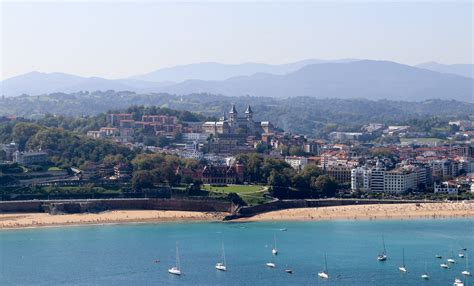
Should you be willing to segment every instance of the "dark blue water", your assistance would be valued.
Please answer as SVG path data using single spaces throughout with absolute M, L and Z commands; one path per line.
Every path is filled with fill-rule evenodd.
M 474 220 L 464 219 L 447 220 L 381 221 L 280 222 L 276 223 L 189 223 L 92 226 L 0 231 L 0 285 L 228 285 L 443 285 L 452 285 L 455 277 L 460 277 L 465 265 L 464 259 L 457 258 L 460 248 L 467 247 L 474 265 Z M 167 269 L 175 264 L 175 245 L 178 240 L 183 276 L 178 277 L 167 274 Z M 444 270 L 439 267 L 441 260 L 435 259 L 435 253 L 448 257 L 452 248 L 458 262 L 450 269 Z M 222 273 L 213 267 L 221 255 L 221 240 L 225 243 L 228 272 Z M 277 269 L 267 269 L 264 264 L 272 259 L 271 249 L 275 233 L 280 254 L 274 259 Z M 382 263 L 375 260 L 382 247 L 381 234 L 385 236 L 389 260 Z M 328 271 L 331 278 L 327 281 L 319 280 L 315 274 L 324 268 L 324 253 L 327 253 Z M 402 274 L 397 271 L 402 259 L 402 248 L 405 248 L 405 257 L 408 273 Z M 425 268 L 425 261 L 431 280 L 423 281 L 420 277 Z M 295 273 L 290 275 L 282 271 L 286 267 L 291 267 Z M 471 278 L 467 285 L 474 285 Z M 158 264 L 153 262 L 157 259 L 161 260 Z M 288 231 L 279 231 L 285 227 Z

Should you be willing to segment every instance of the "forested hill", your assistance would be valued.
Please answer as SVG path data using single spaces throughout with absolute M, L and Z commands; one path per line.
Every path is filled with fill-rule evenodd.
M 231 104 L 236 104 L 238 111 L 242 113 L 249 103 L 253 107 L 255 120 L 269 120 L 279 127 L 289 131 L 312 135 L 317 135 L 330 125 L 336 125 L 338 130 L 354 130 L 367 123 L 374 122 L 392 124 L 399 123 L 414 119 L 424 119 L 435 116 L 439 118 L 449 119 L 454 118 L 461 119 L 473 114 L 474 104 L 450 100 L 428 100 L 420 102 L 391 101 L 387 100 L 372 101 L 363 99 L 318 99 L 306 97 L 302 97 L 287 99 L 280 99 L 257 97 L 227 97 L 219 95 L 201 94 L 194 94 L 183 96 L 179 96 L 167 94 L 137 94 L 129 92 L 119 92 L 110 91 L 106 92 L 65 94 L 61 93 L 39 96 L 26 96 L 0 99 L 0 115 L 12 115 L 30 117 L 41 117 L 47 114 L 76 116 L 87 115 L 95 115 L 110 110 L 125 109 L 131 106 L 138 105 L 165 107 L 176 110 L 185 110 L 198 113 L 207 116 L 221 116 L 223 111 L 228 112 Z

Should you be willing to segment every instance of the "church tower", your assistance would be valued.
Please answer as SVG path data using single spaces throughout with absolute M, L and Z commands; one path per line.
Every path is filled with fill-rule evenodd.
M 235 123 L 236 124 L 237 122 L 238 114 L 234 104 L 233 103 L 230 111 L 229 114 L 230 121 L 231 123 Z
M 253 119 L 253 112 L 250 105 L 249 104 L 245 112 L 246 117 L 248 121 L 252 121 Z

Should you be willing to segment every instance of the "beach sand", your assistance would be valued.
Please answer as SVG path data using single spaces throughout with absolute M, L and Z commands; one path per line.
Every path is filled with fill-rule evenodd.
M 209 213 L 199 212 L 177 211 L 140 210 L 139 210 L 126 210 L 122 211 L 108 211 L 100 213 L 67 214 L 61 215 L 51 215 L 47 213 L 26 213 L 0 214 L 0 229 L 52 226 L 77 225 L 94 224 L 134 223 L 145 222 L 192 221 L 221 221 L 227 213 Z
M 474 217 L 474 203 L 461 203 L 442 203 L 402 204 L 385 204 L 340 206 L 316 208 L 303 208 L 282 210 L 259 214 L 255 216 L 247 218 L 239 219 L 239 221 L 294 221 L 327 220 L 352 220 L 399 219 L 430 218 Z
M 474 203 L 464 203 L 435 203 L 409 204 L 392 204 L 358 205 L 314 208 L 304 208 L 283 210 L 264 213 L 248 218 L 242 218 L 235 221 L 300 221 L 323 220 L 349 220 L 401 219 L 434 218 L 474 217 Z M 202 221 L 221 221 L 229 213 L 212 213 L 177 211 L 139 210 L 125 210 L 121 211 L 110 211 L 94 214 L 90 213 L 78 214 L 52 215 L 45 213 L 28 213 L 0 214 L 0 229 L 36 227 L 54 226 L 100 224 L 155 222 Z

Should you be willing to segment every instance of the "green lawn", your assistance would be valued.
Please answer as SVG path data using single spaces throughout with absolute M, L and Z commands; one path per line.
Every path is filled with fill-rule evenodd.
M 50 167 L 49 169 L 48 167 L 48 171 L 62 171 L 64 170 L 58 167 Z
M 262 186 L 254 185 L 235 185 L 219 186 L 203 185 L 203 189 L 210 191 L 216 192 L 231 193 L 235 193 L 239 194 L 246 193 L 254 193 L 262 189 Z
M 264 195 L 267 191 L 267 187 L 263 186 L 255 185 L 239 185 L 217 186 L 203 185 L 202 189 L 209 191 L 213 193 L 220 194 L 237 193 L 246 203 L 250 205 L 254 205 L 263 203 L 267 201 L 264 197 Z
M 434 138 L 400 138 L 401 143 L 402 142 L 406 142 L 415 141 L 425 143 L 434 142 L 438 142 L 443 141 L 442 139 Z

